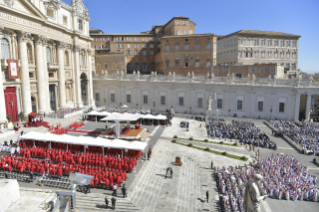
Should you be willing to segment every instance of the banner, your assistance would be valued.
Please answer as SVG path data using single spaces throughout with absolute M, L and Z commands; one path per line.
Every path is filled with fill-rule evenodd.
M 19 75 L 18 60 L 7 60 L 8 64 L 8 69 L 9 79 L 19 79 Z

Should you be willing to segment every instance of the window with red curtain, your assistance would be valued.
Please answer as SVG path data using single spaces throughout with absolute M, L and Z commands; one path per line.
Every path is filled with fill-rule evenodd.
M 13 122 L 17 122 L 19 120 L 18 117 L 17 105 L 16 88 L 14 87 L 7 87 L 4 91 L 6 107 L 6 114 L 11 116 L 11 121 Z

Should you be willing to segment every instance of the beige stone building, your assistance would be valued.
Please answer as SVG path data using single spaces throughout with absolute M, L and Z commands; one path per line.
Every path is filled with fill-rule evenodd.
M 7 114 L 11 116 L 13 121 L 18 121 L 18 114 L 22 111 L 26 115 L 32 112 L 42 113 L 66 107 L 81 107 L 84 105 L 94 105 L 92 85 L 91 46 L 91 39 L 89 36 L 89 17 L 87 9 L 81 0 L 72 0 L 71 6 L 60 0 L 50 0 L 46 1 L 36 0 L 0 0 L 0 35 L 1 45 L 0 50 L 1 54 L 0 95 L 0 123 L 5 123 Z
M 217 64 L 220 66 L 231 66 L 236 64 L 247 65 L 259 64 L 276 63 L 286 68 L 288 76 L 298 76 L 298 64 L 299 38 L 302 36 L 278 32 L 250 30 L 243 30 L 224 36 L 219 36 L 217 43 Z

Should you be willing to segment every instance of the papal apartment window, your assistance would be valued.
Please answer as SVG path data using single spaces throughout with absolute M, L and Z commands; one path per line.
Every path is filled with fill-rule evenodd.
M 217 99 L 217 109 L 222 109 L 222 99 Z
M 189 45 L 187 44 L 185 44 L 185 50 L 188 50 L 189 49 Z
M 161 105 L 165 105 L 166 104 L 166 100 L 165 96 L 161 96 Z
M 150 55 L 154 55 L 154 51 L 152 49 L 150 52 Z
M 200 47 L 199 43 L 198 45 L 197 43 L 195 46 L 196 49 L 199 49 Z
M 237 110 L 242 110 L 242 100 L 237 100 Z
M 129 50 L 127 50 L 127 55 L 131 55 L 131 51 Z
M 184 97 L 179 97 L 179 106 L 184 106 Z
M 202 108 L 203 106 L 203 98 L 198 98 L 198 108 Z
M 170 66 L 169 62 L 166 62 L 166 68 L 169 68 L 169 64 Z
M 258 111 L 261 112 L 263 111 L 263 101 L 258 101 Z
M 127 103 L 131 103 L 131 95 L 129 94 L 127 94 Z
M 134 53 L 136 55 L 138 55 L 138 50 L 135 50 Z
M 47 16 L 53 19 L 54 19 L 54 10 L 48 8 L 47 11 Z
M 100 93 L 96 93 L 95 95 L 95 99 L 96 101 L 100 101 L 99 94 Z
M 143 49 L 142 53 L 145 57 L 146 54 L 146 51 L 144 50 Z
M 273 67 L 272 69 L 271 67 L 270 72 L 273 73 L 274 71 Z
M 148 96 L 147 95 L 143 95 L 143 102 L 144 104 L 148 104 Z
M 68 25 L 68 20 L 67 16 L 63 16 L 63 23 L 64 25 Z
M 165 46 L 165 50 L 168 51 L 169 51 L 169 46 L 167 46 L 169 45 Z
M 280 113 L 284 113 L 285 107 L 285 103 L 281 102 L 280 104 L 279 102 L 279 111 Z
M 111 93 L 111 102 L 115 102 L 115 94 L 113 93 Z
M 83 31 L 83 21 L 82 20 L 78 20 L 78 29 L 81 31 Z

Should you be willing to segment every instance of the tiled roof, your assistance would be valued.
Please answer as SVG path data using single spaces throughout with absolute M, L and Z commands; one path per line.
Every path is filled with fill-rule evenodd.
M 225 36 L 219 36 L 218 40 L 230 37 L 234 35 L 254 35 L 258 36 L 258 35 L 262 36 L 281 37 L 290 37 L 299 38 L 302 36 L 287 33 L 271 31 L 267 31 L 253 30 L 241 30 L 227 35 Z

